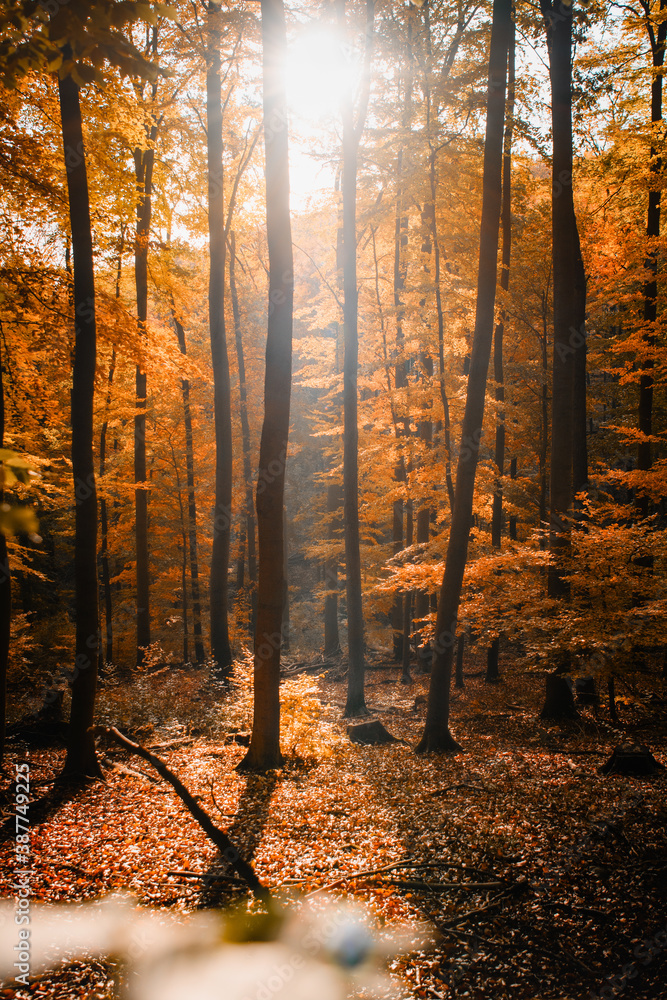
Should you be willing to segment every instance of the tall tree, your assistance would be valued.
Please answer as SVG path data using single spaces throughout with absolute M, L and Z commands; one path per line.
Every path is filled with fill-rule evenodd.
M 661 191 L 663 168 L 662 158 L 657 147 L 659 130 L 663 120 L 663 71 L 667 38 L 667 0 L 659 0 L 657 18 L 649 0 L 640 0 L 650 44 L 653 75 L 651 89 L 651 141 L 649 167 L 650 184 L 649 188 L 646 227 L 648 253 L 645 262 L 646 276 L 643 289 L 646 356 L 643 362 L 643 371 L 640 378 L 638 418 L 639 429 L 645 437 L 638 446 L 638 470 L 647 472 L 652 466 L 652 454 L 650 437 L 653 427 L 653 359 L 651 355 L 655 345 L 655 333 L 654 329 L 658 314 L 658 251 L 656 245 L 660 235 L 661 209 Z M 649 513 L 648 497 L 642 496 L 639 500 L 640 510 L 644 517 Z
M 457 470 L 450 532 L 444 574 L 437 611 L 433 661 L 425 727 L 417 751 L 450 751 L 460 748 L 449 732 L 450 689 L 457 621 L 471 525 L 475 476 L 482 431 L 487 377 L 493 337 L 502 182 L 503 143 L 507 62 L 512 20 L 512 0 L 494 0 L 490 48 L 483 174 L 483 189 L 475 324 Z
M 75 581 L 76 627 L 75 661 L 71 682 L 71 711 L 66 760 L 63 772 L 69 777 L 101 777 L 92 731 L 97 678 L 99 643 L 99 621 L 97 567 L 97 496 L 94 466 L 93 412 L 96 357 L 96 330 L 94 264 L 89 195 L 78 85 L 65 69 L 73 54 L 68 44 L 63 51 L 64 67 L 58 82 L 59 100 L 66 172 L 72 242 L 75 337 L 71 400 L 72 445 L 71 451 L 75 498 Z
M 240 766 L 245 770 L 264 770 L 280 766 L 283 758 L 280 749 L 280 668 L 284 591 L 284 488 L 289 428 L 292 361 L 293 264 L 289 193 L 288 128 L 285 86 L 286 32 L 283 0 L 262 0 L 263 88 L 266 194 L 266 220 L 269 261 L 268 320 L 264 393 L 264 418 L 260 443 L 259 472 L 256 499 L 259 559 L 258 602 L 254 649 L 254 703 L 252 736 L 248 753 Z
M 186 453 L 187 527 L 187 537 L 190 559 L 190 583 L 192 598 L 192 611 L 195 661 L 201 664 L 205 659 L 201 614 L 201 602 L 199 580 L 199 558 L 197 528 L 197 511 L 195 485 L 193 431 L 190 397 L 190 380 L 183 377 L 181 384 Z M 181 354 L 187 355 L 185 331 L 176 311 L 173 299 L 171 309 L 173 322 Z M 185 560 L 186 545 L 184 540 L 184 558 Z M 185 589 L 183 599 L 185 603 Z
M 370 92 L 370 72 L 373 43 L 374 17 L 374 0 L 365 0 L 365 39 L 361 95 L 355 123 L 353 95 L 350 87 L 346 88 L 341 109 L 343 132 L 342 144 L 343 162 L 342 194 L 343 208 L 343 250 L 344 336 L 345 342 L 343 374 L 344 440 L 344 463 L 343 478 L 346 575 L 346 597 L 348 624 L 348 687 L 345 717 L 367 714 L 364 695 L 364 628 L 362 600 L 358 489 L 358 306 L 356 214 L 358 149 L 365 123 Z M 341 32 L 345 25 L 345 0 L 336 0 L 337 17 Z
M 572 4 L 559 3 L 557 7 L 551 0 L 539 0 L 548 40 L 552 104 L 553 155 L 552 160 L 552 231 L 554 346 L 553 354 L 550 487 L 550 541 L 549 592 L 552 597 L 565 597 L 570 591 L 565 576 L 570 547 L 570 522 L 573 494 L 573 401 L 576 345 L 583 336 L 578 289 L 581 282 L 579 266 L 580 252 L 573 198 L 572 175 L 573 165 L 572 110 Z
M 6 536 L 0 529 L 0 764 L 4 761 L 6 721 L 7 672 L 10 642 L 12 595 L 11 574 L 8 557 Z M 4 448 L 5 420 L 4 384 L 2 360 L 0 353 L 0 449 Z M 0 480 L 0 503 L 3 498 L 2 484 L 4 480 Z
M 228 678 L 232 662 L 228 623 L 228 572 L 230 545 L 232 489 L 232 434 L 230 377 L 226 338 L 225 301 L 226 238 L 225 231 L 223 152 L 223 115 L 221 85 L 221 43 L 224 12 L 219 4 L 210 1 L 207 7 L 207 70 L 206 74 L 209 254 L 209 325 L 214 385 L 214 416 L 216 451 L 213 538 L 210 574 L 210 594 L 211 652 L 221 678 Z
M 248 414 L 247 391 L 241 317 L 236 279 L 236 251 L 235 234 L 230 231 L 229 248 L 230 257 L 229 264 L 230 290 L 233 312 L 236 352 L 238 369 L 243 458 L 243 466 L 245 490 L 245 531 L 247 543 L 248 572 L 251 590 L 251 628 L 254 634 L 257 599 L 256 587 L 257 575 L 255 533 L 255 515 L 252 488 L 251 443 Z
M 136 565 L 137 650 L 136 657 L 137 666 L 143 663 L 145 651 L 151 640 L 148 517 L 148 491 L 146 449 L 146 426 L 147 382 L 144 360 L 136 365 L 136 412 L 134 422 L 135 525 Z M 148 256 L 152 206 L 152 184 L 157 126 L 154 107 L 157 95 L 157 82 L 151 85 L 151 108 L 146 126 L 146 145 L 134 148 L 134 159 L 137 196 L 135 249 L 135 279 L 138 327 L 140 336 L 144 341 L 147 335 L 148 285 Z M 153 58 L 157 57 L 157 26 L 152 26 L 149 50 Z M 143 96 L 143 83 L 136 83 L 136 91 L 141 102 Z
M 515 87 L 515 24 L 512 20 L 508 57 L 508 79 L 503 160 L 501 220 L 502 234 L 502 258 L 500 286 L 505 294 L 509 289 L 512 227 L 511 211 L 512 203 L 512 145 Z M 493 350 L 495 397 L 497 405 L 494 456 L 497 474 L 493 496 L 491 533 L 493 547 L 500 550 L 501 542 L 503 503 L 502 480 L 504 473 L 505 451 L 505 420 L 504 403 L 505 397 L 503 351 L 503 344 L 506 313 L 504 304 L 495 330 Z M 499 637 L 495 637 L 488 649 L 486 678 L 487 682 L 495 682 L 499 676 Z

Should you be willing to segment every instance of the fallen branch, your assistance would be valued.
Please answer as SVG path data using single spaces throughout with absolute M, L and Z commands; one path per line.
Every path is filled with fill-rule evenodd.
M 147 750 L 164 750 L 179 746 L 189 745 L 195 742 L 195 737 L 181 737 L 183 738 L 178 738 L 159 744 L 151 744 L 146 747 Z
M 497 881 L 489 882 L 468 883 L 464 882 L 430 882 L 422 880 L 402 880 L 394 878 L 384 878 L 380 880 L 384 884 L 393 885 L 408 888 L 431 890 L 444 890 L 457 889 L 478 890 L 504 888 L 505 883 Z
M 259 881 L 251 865 L 243 859 L 225 832 L 218 828 L 177 777 L 167 768 L 165 764 L 143 747 L 131 741 L 116 729 L 112 727 L 97 726 L 93 728 L 94 735 L 106 735 L 119 745 L 150 763 L 157 771 L 173 788 L 188 810 L 232 867 L 258 898 L 266 900 L 271 894 Z
M 475 785 L 467 783 L 459 783 L 457 784 L 453 784 L 429 793 L 427 797 L 432 798 L 442 796 L 451 790 L 457 790 L 465 788 L 490 794 L 496 794 L 498 789 L 492 788 L 488 788 L 484 786 Z

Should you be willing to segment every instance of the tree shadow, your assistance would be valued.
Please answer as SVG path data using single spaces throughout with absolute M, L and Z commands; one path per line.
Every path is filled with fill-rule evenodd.
M 277 784 L 279 775 L 274 770 L 265 775 L 249 774 L 232 824 L 226 831 L 229 838 L 245 862 L 251 863 L 261 840 L 268 818 L 271 800 Z M 228 901 L 231 894 L 247 892 L 247 887 L 236 886 L 231 880 L 235 875 L 229 861 L 219 855 L 212 860 L 202 880 L 203 884 L 199 906 L 204 907 L 212 907 L 220 905 L 223 900 Z
M 40 797 L 29 802 L 26 818 L 31 828 L 47 821 L 66 803 L 76 798 L 78 794 L 85 790 L 91 782 L 70 781 L 60 776 L 56 776 L 50 789 L 44 792 Z M 23 827 L 18 825 L 16 809 L 0 826 L 0 843 L 14 839 L 17 833 L 22 831 Z M 13 807 L 16 801 L 16 783 L 21 783 L 21 775 L 13 778 L 5 792 L 8 806 Z

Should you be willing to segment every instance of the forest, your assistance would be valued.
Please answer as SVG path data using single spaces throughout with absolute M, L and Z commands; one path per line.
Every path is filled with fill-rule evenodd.
M 470 998 L 474 1000 L 657 1000 L 667 996 L 667 256 L 661 213 L 667 137 L 663 115 L 667 0 L 0 0 L 0 998 L 303 1000 Z

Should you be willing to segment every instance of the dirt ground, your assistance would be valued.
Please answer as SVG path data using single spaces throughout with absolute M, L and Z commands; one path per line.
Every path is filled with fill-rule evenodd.
M 391 959 L 392 997 L 536 1000 L 602 998 L 624 994 L 633 1000 L 667 998 L 667 770 L 652 777 L 600 776 L 598 768 L 620 742 L 646 743 L 660 762 L 667 764 L 667 695 L 660 681 L 635 684 L 614 725 L 605 708 L 581 710 L 580 720 L 563 726 L 543 724 L 538 717 L 544 689 L 544 675 L 506 670 L 500 684 L 487 685 L 474 658 L 468 663 L 464 690 L 453 692 L 452 731 L 465 750 L 459 755 L 417 757 L 413 752 L 423 724 L 428 677 L 401 686 L 395 667 L 368 671 L 367 704 L 399 742 L 375 748 L 350 743 L 342 716 L 345 682 L 310 677 L 307 710 L 295 709 L 295 722 L 283 747 L 288 759 L 283 770 L 263 776 L 243 776 L 233 770 L 244 754 L 238 713 L 226 722 L 223 704 L 218 732 L 200 731 L 196 724 L 158 716 L 137 738 L 155 749 L 254 866 L 262 883 L 295 899 L 319 889 L 360 903 L 379 934 L 403 923 L 426 919 L 436 934 L 432 949 Z M 12 739 L 4 778 L 5 818 L 10 817 L 14 763 L 29 763 L 33 799 L 46 795 L 45 814 L 31 801 L 31 894 L 34 901 L 81 901 L 123 890 L 144 905 L 186 912 L 244 897 L 243 891 L 213 883 L 211 875 L 229 873 L 218 861 L 215 849 L 172 791 L 146 763 L 111 745 L 102 749 L 108 780 L 55 796 L 51 784 L 63 761 L 63 747 Z M 118 970 L 102 962 L 76 962 L 34 980 L 29 989 L 5 987 L 0 997 L 114 997 Z M 13 896 L 14 843 L 6 828 L 0 848 L 0 896 Z M 203 681 L 196 699 L 211 699 Z

